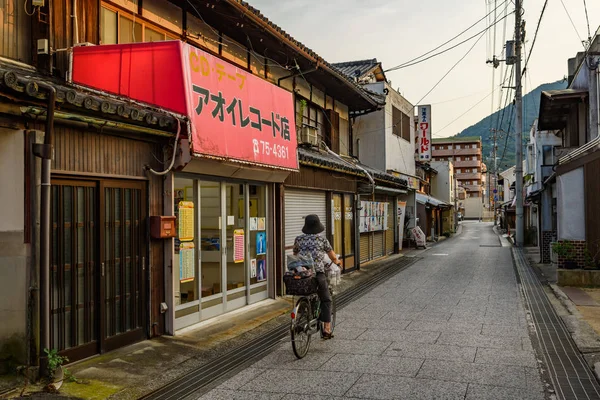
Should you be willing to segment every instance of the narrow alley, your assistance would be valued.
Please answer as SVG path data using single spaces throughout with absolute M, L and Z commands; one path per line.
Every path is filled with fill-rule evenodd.
M 326 341 L 314 338 L 308 355 L 302 360 L 295 359 L 288 339 L 270 354 L 203 395 L 202 399 L 277 399 L 332 398 L 388 399 L 396 398 L 493 399 L 544 399 L 544 389 L 528 328 L 528 320 L 513 266 L 510 247 L 503 247 L 491 224 L 463 223 L 463 233 L 425 252 L 422 259 L 338 312 L 334 340 Z

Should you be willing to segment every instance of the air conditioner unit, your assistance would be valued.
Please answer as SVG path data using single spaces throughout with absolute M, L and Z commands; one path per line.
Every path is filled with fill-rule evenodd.
M 308 125 L 305 125 L 300 128 L 298 139 L 299 143 L 309 144 L 315 146 L 319 146 L 319 135 L 316 128 Z

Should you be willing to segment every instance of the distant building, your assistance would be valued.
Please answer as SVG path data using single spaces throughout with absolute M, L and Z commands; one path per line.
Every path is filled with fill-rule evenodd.
M 483 217 L 483 200 L 485 180 L 484 174 L 485 166 L 482 162 L 482 143 L 480 137 L 452 137 L 450 138 L 434 138 L 432 142 L 432 153 L 433 161 L 452 161 L 455 170 L 457 186 L 465 189 L 467 198 L 464 200 L 465 218 L 478 219 Z

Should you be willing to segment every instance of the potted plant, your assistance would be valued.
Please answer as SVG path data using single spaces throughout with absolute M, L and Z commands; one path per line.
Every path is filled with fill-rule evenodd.
M 578 264 L 574 261 L 575 259 L 575 248 L 571 242 L 553 242 L 552 245 L 552 250 L 557 256 L 562 257 L 563 261 L 562 268 L 567 269 L 576 269 Z
M 43 349 L 47 356 L 48 370 L 48 375 L 49 383 L 47 387 L 48 391 L 58 391 L 62 385 L 65 375 L 65 370 L 63 366 L 64 362 L 68 362 L 68 358 L 59 355 L 57 349 Z

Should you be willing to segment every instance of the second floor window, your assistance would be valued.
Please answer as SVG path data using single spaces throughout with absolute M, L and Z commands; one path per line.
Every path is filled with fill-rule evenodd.
M 132 12 L 124 11 L 103 2 L 101 9 L 100 22 L 100 36 L 101 44 L 121 44 L 143 42 L 152 42 L 178 39 L 178 33 L 171 32 L 149 22 Z M 174 10 L 170 9 L 164 21 L 153 13 L 149 12 L 144 12 L 144 16 L 162 21 L 161 26 L 164 25 L 179 31 L 179 35 L 181 30 L 175 23 L 169 21 L 168 14 L 173 18 Z M 155 1 L 150 3 L 156 6 L 152 9 L 158 13 Z
M 405 114 L 401 111 L 396 108 L 397 107 L 392 107 L 392 132 L 393 134 L 402 138 L 408 141 L 410 141 L 411 136 L 410 131 L 410 118 Z

